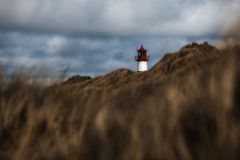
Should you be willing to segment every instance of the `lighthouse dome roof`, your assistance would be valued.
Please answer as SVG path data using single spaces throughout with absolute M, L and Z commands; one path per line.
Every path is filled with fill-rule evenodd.
M 141 47 L 136 51 L 141 51 L 142 52 L 147 51 L 143 46 L 142 44 Z

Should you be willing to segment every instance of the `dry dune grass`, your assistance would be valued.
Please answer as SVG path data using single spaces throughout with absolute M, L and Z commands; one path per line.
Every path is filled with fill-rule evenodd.
M 198 45 L 194 43 L 176 53 L 167 56 L 148 72 L 144 73 L 136 73 L 123 69 L 111 73 L 94 79 L 81 79 L 78 84 L 74 79 L 74 83 L 64 83 L 47 87 L 28 85 L 24 79 L 16 77 L 7 85 L 1 86 L 0 127 L 0 159 L 23 160 L 27 159 L 40 160 L 63 160 L 67 159 L 74 160 L 93 160 L 97 159 L 108 160 L 148 160 L 181 159 L 187 160 L 196 159 L 239 159 L 240 155 L 238 152 L 240 148 L 239 98 L 240 66 L 238 60 L 239 47 L 221 51 L 216 50 L 207 44 Z

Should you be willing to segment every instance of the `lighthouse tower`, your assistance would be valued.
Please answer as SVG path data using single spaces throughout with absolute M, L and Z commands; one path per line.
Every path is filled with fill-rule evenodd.
M 137 61 L 138 65 L 137 71 L 142 72 L 142 71 L 146 71 L 148 70 L 147 67 L 147 61 L 149 60 L 149 56 L 147 56 L 147 51 L 143 46 L 142 44 L 141 47 L 137 50 L 137 54 L 139 55 L 135 56 L 135 60 Z

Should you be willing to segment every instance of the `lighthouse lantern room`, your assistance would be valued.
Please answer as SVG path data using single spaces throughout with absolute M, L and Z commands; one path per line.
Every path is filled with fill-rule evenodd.
M 141 46 L 137 51 L 137 56 L 135 56 L 135 60 L 137 61 L 137 71 L 142 72 L 142 71 L 146 71 L 148 70 L 147 65 L 147 61 L 149 61 L 149 56 L 147 56 L 147 51 L 143 46 L 142 44 Z

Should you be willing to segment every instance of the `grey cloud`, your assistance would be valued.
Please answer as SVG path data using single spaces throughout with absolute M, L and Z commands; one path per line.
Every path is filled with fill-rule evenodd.
M 6 69 L 12 71 L 20 66 L 25 66 L 29 68 L 35 66 L 47 68 L 51 68 L 57 71 L 61 71 L 67 68 L 70 74 L 81 73 L 79 74 L 97 75 L 111 71 L 120 67 L 126 67 L 133 70 L 137 69 L 134 58 L 137 47 L 142 43 L 148 48 L 151 61 L 149 63 L 150 67 L 160 59 L 166 51 L 174 51 L 189 42 L 194 41 L 201 41 L 208 40 L 214 42 L 219 33 L 232 33 L 233 28 L 238 24 L 240 4 L 239 0 L 136 0 L 70 0 L 60 0 L 56 1 L 52 0 L 0 0 L 0 65 Z
M 232 0 L 232 3 L 226 7 L 227 9 L 227 13 L 229 14 L 225 14 L 223 17 L 224 21 L 223 25 L 221 25 L 219 31 L 221 36 L 223 36 L 225 40 L 232 39 L 239 41 L 240 44 L 240 32 L 239 34 L 240 28 L 240 13 L 239 15 L 240 7 L 240 1 L 238 0 Z
M 236 2 L 231 1 L 199 0 L 195 1 L 191 0 L 176 0 L 172 1 L 162 0 L 130 0 L 104 0 L 100 1 L 92 0 L 60 0 L 56 1 L 42 0 L 17 0 L 13 1 L 5 0 L 0 0 L 0 28 L 3 30 L 21 30 L 37 32 L 55 32 L 53 33 L 63 32 L 82 35 L 110 35 L 117 36 L 140 35 L 194 35 L 208 34 L 214 32 L 217 28 L 216 24 L 222 23 L 221 14 L 225 9 L 225 6 L 231 6 L 231 4 Z M 221 13 L 219 13 L 219 8 L 221 8 Z

